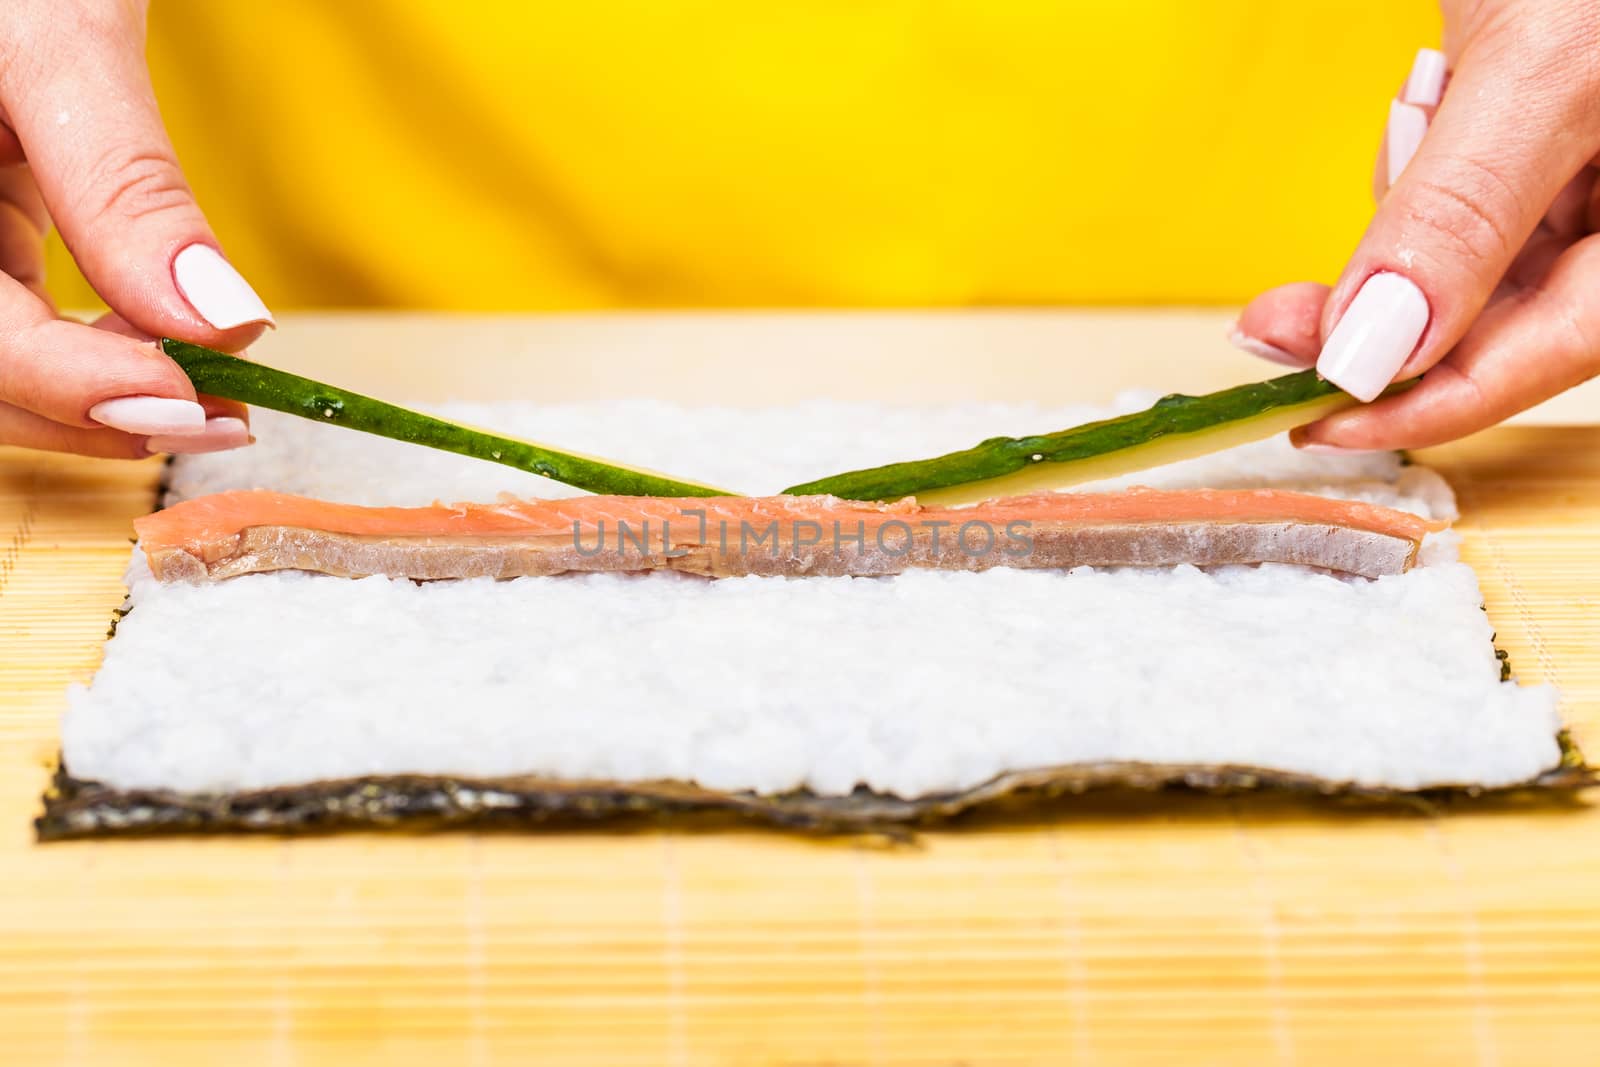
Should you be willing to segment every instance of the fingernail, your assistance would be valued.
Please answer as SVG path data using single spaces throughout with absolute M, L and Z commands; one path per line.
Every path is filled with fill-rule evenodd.
M 1369 454 L 1374 450 L 1350 448 L 1329 444 L 1314 442 L 1307 442 L 1294 446 L 1301 452 L 1323 455 L 1349 456 Z
M 1247 335 L 1235 327 L 1229 334 L 1230 343 L 1242 350 L 1258 357 L 1279 364 L 1299 368 L 1306 364 L 1287 351 L 1264 341 Z
M 242 419 L 231 417 L 213 417 L 205 420 L 203 430 L 200 434 L 182 436 L 154 435 L 147 440 L 147 449 L 153 453 L 196 454 L 232 449 L 251 443 L 248 427 Z
M 1441 51 L 1427 48 L 1419 50 L 1399 99 L 1406 103 L 1427 106 L 1437 106 L 1441 100 L 1446 74 L 1446 57 Z
M 228 329 L 252 323 L 275 325 L 272 315 L 258 295 L 238 272 L 212 246 L 196 243 L 187 246 L 178 252 L 173 261 L 173 274 L 177 287 L 196 312 L 215 329 Z
M 1386 388 L 1415 349 L 1429 321 L 1430 311 L 1426 297 L 1415 284 L 1400 274 L 1385 272 L 1372 275 L 1361 287 L 1326 341 L 1315 367 L 1322 376 L 1361 401 L 1372 401 Z
M 1386 133 L 1387 177 L 1388 185 L 1393 186 L 1420 147 L 1428 127 L 1426 113 L 1418 106 L 1395 101 L 1390 104 L 1389 120 Z
M 190 436 L 202 433 L 207 425 L 204 407 L 194 401 L 150 396 L 131 396 L 102 401 L 91 408 L 88 413 L 90 419 L 105 426 L 130 433 L 144 435 L 173 435 Z

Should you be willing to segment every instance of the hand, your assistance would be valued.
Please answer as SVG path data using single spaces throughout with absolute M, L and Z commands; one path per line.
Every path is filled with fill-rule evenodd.
M 1424 447 L 1476 432 L 1600 373 L 1600 208 L 1595 156 L 1600 152 L 1600 5 L 1588 0 L 1444 0 L 1446 52 L 1422 52 L 1391 111 L 1375 183 L 1381 204 L 1336 286 L 1296 284 L 1269 291 L 1250 304 L 1240 318 L 1234 341 L 1256 354 L 1296 366 L 1316 365 L 1323 376 L 1364 401 L 1374 399 L 1390 382 L 1423 374 L 1421 383 L 1404 393 L 1329 417 L 1295 433 L 1296 444 L 1357 449 Z
M 131 459 L 159 451 L 210 451 L 248 443 L 245 408 L 230 401 L 197 397 L 188 378 L 148 340 L 165 334 L 236 352 L 254 340 L 272 317 L 244 279 L 225 261 L 185 181 L 162 123 L 143 58 L 146 0 L 5 0 L 0 6 L 0 443 Z M 85 276 L 113 311 L 93 326 L 58 318 L 43 287 L 43 238 L 53 219 Z

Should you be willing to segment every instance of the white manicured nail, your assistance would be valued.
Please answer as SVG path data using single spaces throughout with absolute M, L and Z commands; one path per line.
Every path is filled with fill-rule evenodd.
M 173 260 L 173 275 L 179 290 L 198 314 L 216 329 L 228 329 L 251 323 L 275 324 L 272 315 L 260 298 L 240 274 L 214 249 L 207 245 L 195 243 L 184 247 Z
M 1305 366 L 1305 362 L 1297 358 L 1287 351 L 1264 341 L 1250 336 L 1235 328 L 1229 333 L 1229 341 L 1237 348 L 1263 359 L 1282 365 L 1300 368 Z
M 1414 283 L 1400 274 L 1386 272 L 1373 275 L 1363 284 L 1330 335 L 1316 363 L 1319 374 L 1363 402 L 1374 400 L 1390 383 L 1416 347 L 1427 326 L 1431 313 L 1426 297 Z
M 1307 442 L 1296 446 L 1301 452 L 1323 455 L 1349 456 L 1371 454 L 1374 450 L 1350 448 L 1329 444 L 1314 442 Z
M 192 401 L 151 396 L 131 396 L 102 401 L 91 408 L 88 413 L 90 419 L 105 426 L 130 433 L 144 435 L 177 435 L 188 436 L 202 433 L 206 425 L 206 415 L 202 405 Z
M 205 420 L 203 431 L 199 434 L 180 436 L 158 435 L 151 436 L 147 442 L 148 451 L 154 453 L 195 454 L 227 450 L 251 443 L 247 425 L 240 419 L 232 417 L 216 417 Z
M 1446 74 L 1446 57 L 1441 51 L 1426 48 L 1419 50 L 1399 99 L 1406 103 L 1427 106 L 1437 106 L 1442 98 Z
M 1390 104 L 1389 122 L 1386 131 L 1387 184 L 1392 187 L 1397 181 L 1420 147 L 1428 129 L 1427 115 L 1421 108 L 1410 104 L 1395 101 Z

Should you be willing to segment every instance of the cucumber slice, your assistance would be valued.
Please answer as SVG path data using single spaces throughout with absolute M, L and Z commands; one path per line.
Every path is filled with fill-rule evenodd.
M 198 392 L 297 415 L 305 418 L 501 464 L 537 474 L 593 493 L 638 496 L 696 497 L 741 495 L 716 487 L 679 480 L 660 473 L 463 426 L 196 345 L 165 338 L 161 342 L 162 350 L 185 371 Z
M 1310 370 L 1200 396 L 1168 395 L 1144 411 L 1049 434 L 1015 438 L 997 437 L 962 452 L 835 475 L 786 489 L 787 494 L 829 494 L 852 500 L 894 500 L 913 495 L 922 503 L 950 506 L 1071 486 L 1127 474 L 1256 441 L 1314 421 L 1357 401 Z

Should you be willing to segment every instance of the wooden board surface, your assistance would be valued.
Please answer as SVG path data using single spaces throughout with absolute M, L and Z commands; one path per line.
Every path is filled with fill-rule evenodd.
M 54 752 L 66 685 L 91 677 L 120 587 L 131 518 L 146 507 L 157 469 L 0 451 L 0 1049 L 0 1062 L 24 1064 L 830 1064 L 1553 1064 L 1594 1062 L 1600 1031 L 1600 814 L 1582 800 L 1563 805 L 1455 804 L 1445 810 L 1345 810 L 1285 798 L 1170 795 L 1078 800 L 1025 825 L 980 822 L 899 847 L 741 831 L 178 839 L 35 845 L 30 824 Z M 1024 330 L 995 317 L 919 320 L 898 334 L 878 320 L 845 317 L 802 326 L 735 320 L 597 322 L 325 319 L 287 324 L 261 358 L 390 394 L 563 398 L 607 391 L 771 403 L 798 379 L 809 393 L 929 401 L 984 397 L 1097 400 L 1125 384 L 1201 389 L 1260 374 L 1257 364 L 1227 362 L 1214 316 L 1098 317 L 1044 316 Z M 1511 428 L 1428 454 L 1462 494 L 1466 556 L 1479 570 L 1489 609 L 1523 679 L 1560 684 L 1579 744 L 1600 753 L 1600 428 Z M 788 361 L 732 375 L 777 347 Z M 1025 378 L 1002 373 L 1010 359 L 1027 363 Z M 834 384 L 795 371 L 822 365 Z M 656 365 L 664 348 L 681 368 Z

